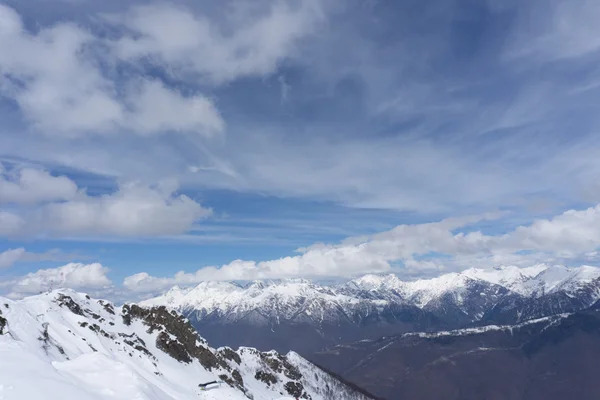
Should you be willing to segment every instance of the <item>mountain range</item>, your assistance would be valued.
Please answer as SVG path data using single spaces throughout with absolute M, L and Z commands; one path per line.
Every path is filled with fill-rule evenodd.
M 93 399 L 97 400 L 254 399 L 360 400 L 379 399 L 561 399 L 569 396 L 580 399 L 595 399 L 600 390 L 595 377 L 600 370 L 596 355 L 600 353 L 600 268 L 538 265 L 527 268 L 505 267 L 490 269 L 472 269 L 423 280 L 403 281 L 394 275 L 368 275 L 335 285 L 323 285 L 303 279 L 243 283 L 205 282 L 191 288 L 173 288 L 163 295 L 138 303 L 119 306 L 65 288 L 15 301 L 0 297 L 0 400 L 15 400 L 41 398 L 55 400 Z
M 588 266 L 575 267 L 537 265 L 527 268 L 508 266 L 489 269 L 470 269 L 457 273 L 449 273 L 435 278 L 410 281 L 402 281 L 395 275 L 368 275 L 335 285 L 323 285 L 304 279 L 293 279 L 274 281 L 256 281 L 243 285 L 231 282 L 204 282 L 192 288 L 174 287 L 163 295 L 140 302 L 145 306 L 164 306 L 184 314 L 207 339 L 216 345 L 253 346 L 264 350 L 274 348 L 280 351 L 294 350 L 306 355 L 342 343 L 414 331 L 438 331 L 493 324 L 511 325 L 538 318 L 585 309 L 600 299 L 600 268 Z
M 118 307 L 108 301 L 92 299 L 87 295 L 69 290 L 58 290 L 15 301 L 0 297 L 0 400 L 46 399 L 51 400 L 168 400 L 191 399 L 269 400 L 277 399 L 336 400 L 368 400 L 372 397 L 353 386 L 345 383 L 293 352 L 283 355 L 273 351 L 261 352 L 252 348 L 241 348 L 234 350 L 228 347 L 213 348 L 200 336 L 183 316 L 165 307 L 142 307 L 128 304 Z

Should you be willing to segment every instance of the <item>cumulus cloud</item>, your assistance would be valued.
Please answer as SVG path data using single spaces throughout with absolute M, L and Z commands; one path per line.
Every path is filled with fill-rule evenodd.
M 184 233 L 198 220 L 211 214 L 211 210 L 203 207 L 188 196 L 176 193 L 177 186 L 170 182 L 152 186 L 134 182 L 121 184 L 116 192 L 100 196 L 89 196 L 83 193 L 68 201 L 49 203 L 32 210 L 22 212 L 21 216 L 5 212 L 0 214 L 0 222 L 3 218 L 8 223 L 0 231 L 0 235 L 11 236 L 23 235 L 46 236 L 75 236 L 79 235 L 96 236 L 112 235 L 117 236 L 158 236 Z
M 526 226 L 521 226 L 508 233 L 500 235 L 487 235 L 479 231 L 459 232 L 469 225 L 488 219 L 498 218 L 501 214 L 495 213 L 472 217 L 446 219 L 436 223 L 401 225 L 391 230 L 374 235 L 349 239 L 338 245 L 318 245 L 300 250 L 302 254 L 296 256 L 261 262 L 237 260 L 221 267 L 209 267 L 200 269 L 194 273 L 179 272 L 172 277 L 164 278 L 154 277 L 146 273 L 139 273 L 124 279 L 124 286 L 131 290 L 141 292 L 156 292 L 174 285 L 190 285 L 206 280 L 244 280 L 278 278 L 297 276 L 326 277 L 348 277 L 371 272 L 394 272 L 407 275 L 424 275 L 473 267 L 484 267 L 505 264 L 525 266 L 540 262 L 550 262 L 594 255 L 600 246 L 600 205 L 584 210 L 570 210 L 551 219 L 539 219 Z
M 73 137 L 89 134 L 116 134 L 124 131 L 145 135 L 153 135 L 168 132 L 187 132 L 208 136 L 224 131 L 225 122 L 209 97 L 188 87 L 185 95 L 171 82 L 167 85 L 143 70 L 149 62 L 172 78 L 181 74 L 185 77 L 190 73 L 206 82 L 220 84 L 251 75 L 266 75 L 276 70 L 278 63 L 290 55 L 294 42 L 314 31 L 315 23 L 322 17 L 317 1 L 305 0 L 296 4 L 284 1 L 274 3 L 266 9 L 256 10 L 251 6 L 233 5 L 225 27 L 193 11 L 165 3 L 134 6 L 116 15 L 106 15 L 101 19 L 116 34 L 110 37 L 96 33 L 93 29 L 71 22 L 59 22 L 36 31 L 28 30 L 19 14 L 7 5 L 0 5 L 0 94 L 14 100 L 27 120 L 43 134 Z
M 113 194 L 96 197 L 87 197 L 67 202 L 50 204 L 41 210 L 42 226 L 57 233 L 66 234 L 87 234 L 137 236 L 150 236 L 174 234 L 186 232 L 194 222 L 210 214 L 210 210 L 204 208 L 198 203 L 186 195 L 179 195 L 175 193 L 176 187 L 168 185 L 151 187 L 136 183 L 128 183 L 120 186 L 119 190 Z
M 101 40 L 90 31 L 73 23 L 59 23 L 35 32 L 28 32 L 19 15 L 8 6 L 0 5 L 0 94 L 14 99 L 23 114 L 40 132 L 50 135 L 79 136 L 85 134 L 116 134 L 125 131 L 145 135 L 175 131 L 190 132 L 202 135 L 210 135 L 222 130 L 224 122 L 211 100 L 199 93 L 184 95 L 177 90 L 140 75 L 121 81 L 104 71 L 111 60 L 101 57 L 106 51 Z
M 0 204 L 4 203 L 23 204 L 33 204 L 42 202 L 53 201 L 68 200 L 74 197 L 77 193 L 78 189 L 76 184 L 68 178 L 63 176 L 53 176 L 48 171 L 30 168 L 16 169 L 10 172 L 3 169 L 1 162 L 0 165 Z
M 98 263 L 87 264 L 75 263 L 70 263 L 57 268 L 42 269 L 11 281 L 3 282 L 2 286 L 6 287 L 10 293 L 9 296 L 13 298 L 21 297 L 53 289 L 61 288 L 65 287 L 80 290 L 91 290 L 108 289 L 112 284 L 110 280 L 106 275 L 110 270 Z

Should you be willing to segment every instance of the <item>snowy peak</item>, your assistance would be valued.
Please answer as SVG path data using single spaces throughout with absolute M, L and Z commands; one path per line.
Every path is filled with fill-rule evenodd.
M 192 310 L 198 311 L 201 316 L 209 316 L 223 318 L 227 318 L 232 321 L 242 318 L 252 319 L 257 321 L 295 318 L 320 319 L 346 305 L 358 302 L 353 298 L 337 292 L 334 288 L 317 285 L 305 279 L 288 279 L 279 281 L 255 281 L 245 286 L 226 283 L 204 282 L 191 289 L 171 291 L 162 296 L 144 301 L 139 304 L 146 306 L 164 305 L 170 308 L 188 312 Z
M 137 305 L 125 305 L 119 308 L 104 300 L 95 300 L 86 295 L 67 290 L 60 290 L 16 301 L 0 298 L 0 397 L 4 400 L 40 399 L 61 400 L 89 399 L 100 400 L 122 400 L 229 399 L 233 400 L 286 398 L 365 400 L 369 397 L 343 384 L 296 354 L 286 356 L 273 352 L 264 353 L 247 348 L 234 351 L 229 348 L 212 349 L 183 316 L 165 307 L 141 307 Z M 334 395 L 325 391 L 335 388 Z
M 416 298 L 433 299 L 449 292 L 463 290 L 475 281 L 501 286 L 511 291 L 525 296 L 542 295 L 571 286 L 588 283 L 600 277 L 600 268 L 589 266 L 576 267 L 554 266 L 540 264 L 531 267 L 521 268 L 514 266 L 502 266 L 488 269 L 474 268 L 468 269 L 458 273 L 449 273 L 435 278 L 412 281 L 402 281 L 394 275 L 369 275 L 349 281 L 348 286 L 367 291 L 395 290 L 406 298 Z
M 404 284 L 396 275 L 392 274 L 382 275 L 370 274 L 353 280 L 348 283 L 360 289 L 369 291 L 385 289 L 393 289 L 402 287 Z
M 552 313 L 573 312 L 600 299 L 600 268 L 588 266 L 573 268 L 540 264 L 525 268 L 506 266 L 486 269 L 476 268 L 442 275 L 434 278 L 411 281 L 404 281 L 392 274 L 383 275 L 373 274 L 363 276 L 335 286 L 323 286 L 304 279 L 290 279 L 270 281 L 256 281 L 243 285 L 226 282 L 204 282 L 191 289 L 174 288 L 163 295 L 140 303 L 144 306 L 164 305 L 182 312 L 196 323 L 209 324 L 229 324 L 241 322 L 256 326 L 280 326 L 284 324 L 310 324 L 320 331 L 325 326 L 351 324 L 358 326 L 373 323 L 394 323 L 399 320 L 421 326 L 435 319 L 447 327 L 464 325 L 488 318 L 500 318 L 504 324 L 507 319 L 538 318 Z M 578 299 L 565 301 L 565 297 Z

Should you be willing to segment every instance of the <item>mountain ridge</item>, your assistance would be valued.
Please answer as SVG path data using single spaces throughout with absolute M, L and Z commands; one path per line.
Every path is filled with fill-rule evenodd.
M 255 346 L 262 349 L 274 347 L 281 351 L 296 350 L 305 354 L 340 343 L 418 330 L 449 330 L 469 326 L 497 324 L 508 325 L 556 314 L 580 310 L 600 299 L 600 268 L 589 266 L 573 267 L 540 264 L 525 268 L 506 266 L 486 269 L 473 268 L 432 278 L 412 281 L 403 281 L 393 274 L 370 274 L 339 284 L 325 286 L 306 279 L 292 279 L 255 281 L 244 284 L 228 282 L 203 282 L 191 288 L 174 287 L 163 295 L 140 302 L 144 306 L 163 305 L 182 313 L 213 342 L 238 346 Z
M 61 289 L 15 301 L 0 297 L 0 316 L 2 323 L 0 341 L 0 399 L 17 400 L 39 398 L 54 400 L 92 399 L 97 400 L 172 400 L 186 398 L 243 400 L 241 399 L 270 400 L 274 398 L 317 400 L 324 399 L 369 400 L 371 396 L 334 378 L 294 352 L 283 355 L 273 351 L 263 352 L 246 347 L 235 350 L 228 347 L 212 348 L 182 315 L 165 307 L 143 307 L 130 303 L 119 307 L 105 300 L 96 300 L 87 295 L 66 289 Z M 210 390 L 201 390 L 208 386 Z

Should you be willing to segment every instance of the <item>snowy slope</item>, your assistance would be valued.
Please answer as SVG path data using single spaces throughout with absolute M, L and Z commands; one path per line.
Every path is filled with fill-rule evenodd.
M 143 308 L 135 306 L 114 307 L 111 303 L 68 290 L 60 290 L 16 301 L 0 298 L 0 400 L 50 399 L 63 400 L 85 399 L 110 400 L 257 399 L 295 398 L 365 400 L 369 398 L 343 384 L 295 354 L 283 356 L 274 352 L 262 353 L 252 349 L 240 349 L 237 353 L 228 348 L 213 349 L 198 335 L 183 317 L 164 308 Z M 207 390 L 201 390 L 199 384 L 219 380 Z M 335 387 L 337 393 L 333 398 L 326 388 Z

